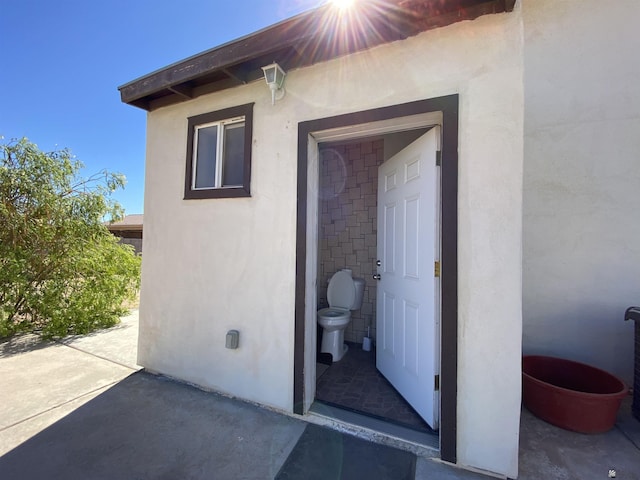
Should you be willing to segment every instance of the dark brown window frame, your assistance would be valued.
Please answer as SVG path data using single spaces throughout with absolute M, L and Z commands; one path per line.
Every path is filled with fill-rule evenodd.
M 252 135 L 253 115 L 253 103 L 241 105 L 194 116 L 188 118 L 188 128 L 186 158 L 185 187 L 184 199 L 234 198 L 239 197 L 250 197 Z M 245 119 L 243 177 L 243 185 L 236 187 L 197 189 L 192 189 L 193 167 L 193 145 L 194 133 L 197 126 L 229 119 L 243 115 Z

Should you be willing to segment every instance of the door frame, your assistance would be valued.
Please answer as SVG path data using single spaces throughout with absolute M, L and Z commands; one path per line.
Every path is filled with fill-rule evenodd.
M 315 358 L 307 345 L 315 345 L 316 328 L 307 328 L 315 324 L 316 313 L 315 291 L 317 258 L 312 262 L 308 262 L 308 253 L 317 252 L 317 201 L 309 201 L 309 192 L 317 191 L 318 181 L 318 142 L 327 139 L 363 137 L 358 126 L 378 123 L 381 133 L 392 132 L 394 120 L 407 126 L 413 116 L 417 121 L 431 114 L 441 115 L 442 133 L 440 202 L 441 206 L 441 338 L 440 378 L 440 456 L 446 462 L 457 463 L 457 349 L 458 345 L 457 250 L 458 132 L 459 95 L 451 95 L 301 122 L 298 126 L 296 257 L 293 404 L 294 413 L 304 415 L 310 406 L 309 395 L 304 395 L 314 388 L 315 376 L 310 367 Z M 374 133 L 376 126 L 366 130 L 367 134 Z M 309 175 L 313 168 L 316 174 Z

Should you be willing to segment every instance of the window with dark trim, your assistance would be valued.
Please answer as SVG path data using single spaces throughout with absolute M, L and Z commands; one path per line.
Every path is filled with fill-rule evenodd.
M 188 129 L 185 183 L 185 199 L 225 198 L 232 197 L 249 197 L 250 195 L 252 128 L 252 117 L 253 103 L 244 105 L 199 115 L 188 118 Z

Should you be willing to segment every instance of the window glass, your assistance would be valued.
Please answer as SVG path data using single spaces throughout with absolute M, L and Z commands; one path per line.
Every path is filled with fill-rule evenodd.
M 244 142 L 245 133 L 244 122 L 227 125 L 225 126 L 224 133 L 224 152 L 223 156 L 224 160 L 223 171 L 222 186 L 243 186 Z
M 215 187 L 216 160 L 217 154 L 217 125 L 206 127 L 197 128 L 197 134 L 195 179 L 194 186 L 196 189 L 201 188 L 211 188 Z
M 186 167 L 184 180 L 185 184 L 184 199 L 234 198 L 239 197 L 250 197 L 251 169 L 251 156 L 253 105 L 250 103 L 189 117 L 187 122 Z

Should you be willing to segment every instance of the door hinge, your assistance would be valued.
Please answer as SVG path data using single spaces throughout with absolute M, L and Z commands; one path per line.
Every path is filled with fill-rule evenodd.
M 437 278 L 441 277 L 440 276 L 441 269 L 440 267 L 440 263 L 439 261 L 435 261 L 434 266 L 434 276 Z
M 440 389 L 440 379 L 439 375 L 435 375 L 434 378 L 434 391 L 439 391 Z
M 442 152 L 440 151 L 436 151 L 436 166 L 441 166 L 442 160 Z

